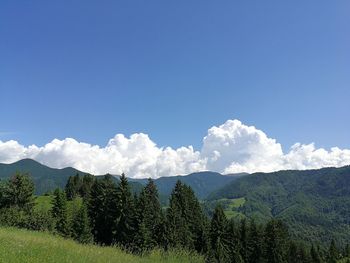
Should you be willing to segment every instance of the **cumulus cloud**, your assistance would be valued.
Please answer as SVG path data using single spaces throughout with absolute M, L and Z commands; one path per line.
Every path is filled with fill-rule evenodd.
M 82 142 L 69 138 L 62 140 L 55 139 L 41 147 L 34 145 L 28 147 L 12 140 L 4 142 L 0 141 L 0 163 L 10 163 L 25 158 L 31 158 L 52 167 L 59 168 L 71 166 L 80 170 L 96 174 L 112 173 L 117 174 L 124 172 L 129 176 L 135 178 L 170 176 L 205 170 L 210 170 L 223 173 L 256 172 L 260 171 L 267 172 L 285 169 L 311 169 L 332 166 L 337 167 L 350 164 L 350 150 L 333 147 L 329 151 L 321 148 L 317 149 L 314 144 L 303 144 L 297 143 L 291 147 L 289 153 L 284 153 L 280 144 L 274 139 L 270 138 L 262 131 L 252 126 L 243 125 L 239 120 L 229 120 L 223 124 L 210 128 L 207 134 L 203 139 L 203 144 L 201 149 L 197 151 L 191 146 L 182 147 L 175 149 L 168 147 L 159 147 L 151 140 L 147 134 L 137 133 L 127 137 L 122 134 L 118 134 L 103 147 Z

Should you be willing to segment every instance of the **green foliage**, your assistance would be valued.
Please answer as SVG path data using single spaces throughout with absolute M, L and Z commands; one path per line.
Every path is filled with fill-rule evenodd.
M 117 203 L 118 199 L 117 188 L 114 180 L 110 175 L 106 175 L 101 179 L 95 180 L 92 186 L 90 194 L 87 205 L 88 207 L 88 214 L 90 218 L 91 222 L 92 231 L 94 236 L 94 241 L 99 244 L 110 245 L 113 243 L 114 239 L 116 226 L 115 222 L 118 215 L 118 210 Z
M 265 257 L 267 263 L 280 263 L 287 262 L 287 257 L 288 233 L 285 225 L 280 221 L 275 220 L 271 220 L 266 225 L 264 237 L 265 253 L 264 257 Z
M 136 242 L 137 246 L 141 251 L 150 250 L 164 243 L 163 239 L 165 234 L 165 229 L 162 228 L 163 220 L 162 209 L 160 204 L 158 192 L 153 180 L 149 179 L 148 183 L 142 191 L 137 201 L 137 217 L 138 223 L 137 240 Z
M 254 218 L 258 223 L 266 222 L 272 218 L 276 218 L 280 219 L 288 225 L 290 232 L 294 239 L 317 244 L 318 243 L 324 246 L 328 244 L 332 238 L 336 239 L 339 244 L 343 246 L 350 242 L 350 192 L 348 186 L 350 183 L 350 166 L 339 168 L 326 168 L 317 170 L 297 171 L 282 171 L 271 173 L 260 173 L 244 176 L 240 178 L 211 194 L 210 198 L 211 202 L 225 198 L 228 199 L 245 198 L 245 202 L 243 206 L 239 207 L 235 212 L 243 214 L 249 218 Z
M 115 242 L 122 246 L 124 246 L 130 249 L 134 241 L 133 235 L 136 231 L 136 219 L 137 221 L 136 214 L 135 205 L 131 191 L 127 179 L 123 173 L 121 177 L 116 191 L 117 193 L 117 208 L 116 229 Z
M 3 202 L 2 202 L 5 207 L 16 207 L 27 212 L 30 212 L 34 205 L 34 200 L 33 196 L 34 192 L 34 185 L 30 177 L 25 174 L 17 173 L 11 177 L 7 183 L 7 184 L 3 189 L 4 191 L 2 195 L 3 197 Z
M 210 238 L 210 251 L 211 261 L 220 262 L 230 262 L 230 243 L 227 230 L 228 226 L 228 222 L 222 208 L 219 205 L 215 210 L 211 221 L 209 234 Z
M 323 261 L 319 253 L 318 249 L 315 248 L 313 244 L 310 250 L 310 262 L 313 263 L 322 263 Z
M 263 234 L 261 230 L 257 225 L 253 219 L 250 223 L 249 230 L 246 243 L 247 241 L 246 247 L 247 251 L 246 254 L 247 262 L 254 263 L 259 263 L 262 261 L 263 257 L 264 249 Z
M 327 259 L 327 263 L 336 263 L 339 258 L 339 252 L 337 248 L 334 240 L 332 240 L 328 251 Z
M 52 205 L 52 215 L 55 220 L 55 230 L 61 235 L 66 237 L 70 236 L 70 227 L 68 219 L 67 202 L 65 192 L 59 189 L 56 189 L 54 193 L 54 197 Z
M 93 184 L 95 179 L 94 176 L 87 174 L 81 177 L 78 173 L 74 176 L 70 176 L 65 187 L 65 191 L 67 198 L 67 200 L 73 200 L 74 198 L 81 197 L 87 199 L 90 194 L 91 190 Z
M 85 203 L 82 203 L 78 211 L 73 219 L 72 228 L 72 238 L 81 243 L 87 244 L 88 243 L 92 243 L 93 239 L 92 230 L 90 225 L 90 221 L 88 216 L 87 209 Z
M 200 205 L 191 188 L 178 181 L 175 186 L 170 198 L 170 204 L 167 210 L 167 235 L 170 247 L 181 247 L 189 249 L 195 249 L 199 252 L 207 250 L 207 236 L 206 232 L 207 222 Z

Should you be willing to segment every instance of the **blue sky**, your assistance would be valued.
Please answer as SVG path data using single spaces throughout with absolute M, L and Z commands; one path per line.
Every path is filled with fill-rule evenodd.
M 318 147 L 332 147 L 349 148 L 350 76 L 350 1 L 242 1 L 17 1 L 4 1 L 0 5 L 0 141 L 14 139 L 25 145 L 33 144 L 42 145 L 56 138 L 63 139 L 67 137 L 103 146 L 117 133 L 128 135 L 137 132 L 147 133 L 158 145 L 176 147 L 193 144 L 196 149 L 200 148 L 202 139 L 212 125 L 219 125 L 230 119 L 239 119 L 245 124 L 255 126 L 279 142 L 287 149 L 296 142 L 307 143 L 315 142 Z

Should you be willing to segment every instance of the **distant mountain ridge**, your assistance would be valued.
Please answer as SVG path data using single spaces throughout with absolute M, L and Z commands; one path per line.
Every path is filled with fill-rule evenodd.
M 244 198 L 245 202 L 243 206 L 236 210 L 250 218 L 254 218 L 260 221 L 269 219 L 273 217 L 281 219 L 289 225 L 290 229 L 297 239 L 319 243 L 320 242 L 326 244 L 333 238 L 344 245 L 350 243 L 350 166 L 338 168 L 324 168 L 316 170 L 289 170 L 270 173 L 257 173 L 245 176 L 234 181 L 215 191 L 209 195 L 209 200 L 221 200 L 225 198 L 229 199 Z
M 71 167 L 61 169 L 51 168 L 31 159 L 24 159 L 11 164 L 0 164 L 0 179 L 8 178 L 17 172 L 22 172 L 30 174 L 35 184 L 36 194 L 42 194 L 48 191 L 51 191 L 58 187 L 63 189 L 69 177 L 78 173 L 81 175 L 88 174 Z M 243 175 L 244 174 L 232 175 L 222 175 L 218 173 L 207 171 L 181 176 L 176 176 L 162 177 L 154 180 L 163 199 L 167 199 L 177 180 L 180 180 L 192 187 L 198 198 L 202 199 L 207 197 L 212 192 L 222 187 Z M 135 179 L 129 178 L 130 184 L 134 191 L 139 192 L 143 185 L 147 184 L 147 179 Z M 118 179 L 118 174 L 114 176 Z
M 21 172 L 30 174 L 34 182 L 36 194 L 42 194 L 48 191 L 53 190 L 58 187 L 63 188 L 65 185 L 69 177 L 78 173 L 82 175 L 87 174 L 71 167 L 61 169 L 51 168 L 31 159 L 22 159 L 22 160 L 9 164 L 0 163 L 0 179 L 6 179 L 8 178 L 17 172 Z

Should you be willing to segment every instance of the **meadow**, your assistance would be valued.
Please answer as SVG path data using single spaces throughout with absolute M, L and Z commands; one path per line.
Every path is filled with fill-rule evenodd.
M 125 262 L 136 263 L 140 262 L 147 263 L 159 262 L 180 263 L 188 262 L 199 263 L 204 262 L 204 258 L 195 254 L 182 251 L 178 251 L 164 252 L 160 250 L 155 250 L 148 255 L 140 256 L 133 255 L 126 253 L 119 248 L 111 247 L 102 247 L 94 245 L 83 245 L 61 237 L 42 232 L 31 231 L 13 228 L 0 227 L 0 262 L 13 263 L 31 263 L 44 262 L 49 263 L 53 262 L 68 263 L 87 263 L 91 262 L 98 263 L 120 263 Z

